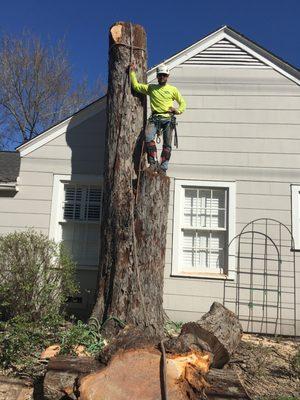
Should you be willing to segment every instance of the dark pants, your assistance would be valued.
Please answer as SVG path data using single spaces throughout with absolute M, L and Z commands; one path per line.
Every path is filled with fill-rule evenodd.
M 157 150 L 156 145 L 155 138 L 157 131 L 161 131 L 163 138 L 163 147 L 161 155 L 161 162 L 160 162 L 162 170 L 167 170 L 169 162 L 171 156 L 172 144 L 172 139 L 171 118 L 167 117 L 153 116 L 149 118 L 147 125 L 145 139 L 146 143 L 146 147 L 148 158 L 149 164 L 157 164 Z

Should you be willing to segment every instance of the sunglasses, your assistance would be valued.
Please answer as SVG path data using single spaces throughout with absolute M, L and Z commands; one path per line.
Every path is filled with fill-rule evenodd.
M 168 77 L 169 75 L 168 74 L 161 73 L 156 75 L 158 76 L 156 77 Z

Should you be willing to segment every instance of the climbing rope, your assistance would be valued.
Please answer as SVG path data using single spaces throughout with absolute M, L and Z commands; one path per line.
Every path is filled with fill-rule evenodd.
M 167 381 L 167 365 L 166 354 L 164 344 L 164 340 L 161 340 L 160 344 L 162 355 L 162 369 L 163 375 L 162 373 L 163 387 L 163 400 L 168 400 Z
M 139 47 L 131 45 L 128 45 L 124 43 L 120 42 L 116 43 L 115 43 L 111 45 L 109 51 L 114 47 L 117 46 L 123 46 L 129 48 L 133 51 L 134 50 L 146 51 L 146 49 Z

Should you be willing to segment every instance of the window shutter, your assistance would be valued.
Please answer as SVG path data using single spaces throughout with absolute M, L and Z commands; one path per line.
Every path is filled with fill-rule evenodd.
M 82 186 L 65 184 L 65 193 L 64 210 L 63 214 L 64 220 L 69 220 L 96 221 L 100 221 L 102 200 L 102 188 L 94 186 Z
M 89 185 L 69 184 L 67 182 L 64 186 L 64 192 L 65 196 L 63 204 L 62 239 L 64 243 L 71 253 L 75 261 L 80 265 L 98 265 L 99 260 L 100 238 L 100 230 L 99 226 L 101 218 L 102 194 L 102 187 L 94 185 Z

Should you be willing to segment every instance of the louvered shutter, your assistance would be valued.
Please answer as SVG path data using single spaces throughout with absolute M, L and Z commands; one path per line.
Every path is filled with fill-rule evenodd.
M 183 64 L 191 65 L 195 65 L 232 66 L 245 66 L 249 68 L 271 68 L 255 57 L 233 43 L 226 39 L 223 39 L 216 43 L 185 61 Z
M 72 255 L 75 261 L 80 265 L 85 266 L 98 265 L 99 260 L 100 238 L 100 226 L 102 199 L 102 189 L 100 186 L 92 185 L 64 184 L 63 218 L 61 222 L 62 230 L 62 240 Z

